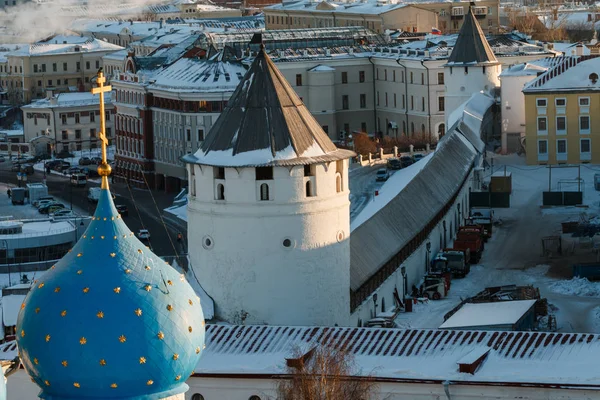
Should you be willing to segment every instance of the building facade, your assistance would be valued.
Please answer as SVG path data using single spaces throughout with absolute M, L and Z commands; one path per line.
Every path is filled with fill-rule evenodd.
M 44 41 L 24 46 L 5 55 L 6 62 L 0 62 L 0 84 L 8 93 L 8 100 L 13 104 L 26 104 L 32 100 L 45 97 L 47 90 L 58 92 L 86 91 L 90 89 L 97 70 L 102 67 L 102 56 L 123 48 L 91 37 L 67 36 L 58 35 Z
M 527 160 L 528 165 L 543 164 L 553 165 L 562 164 L 596 163 L 600 162 L 600 132 L 593 123 L 600 113 L 600 87 L 597 70 L 600 65 L 600 58 L 593 56 L 576 56 L 574 57 L 563 57 L 562 61 L 526 85 L 523 91 L 525 99 L 525 133 Z
M 459 31 L 469 10 L 470 2 L 463 1 L 455 2 L 427 2 L 403 3 L 387 0 L 323 1 L 303 0 L 303 1 L 278 4 L 264 8 L 266 29 L 312 28 L 338 26 L 361 26 L 381 34 L 388 29 L 399 29 L 409 32 L 431 32 L 431 28 L 438 28 L 444 33 L 455 33 Z M 474 3 L 473 9 L 476 16 L 486 33 L 499 33 L 499 0 L 482 0 Z
M 22 107 L 24 128 L 24 138 L 26 143 L 43 136 L 48 137 L 51 148 L 55 154 L 59 152 L 91 149 L 99 147 L 99 133 L 100 126 L 99 97 L 90 93 L 61 93 L 54 95 L 50 91 L 46 99 L 39 100 Z M 105 98 L 106 134 L 110 144 L 114 141 L 114 133 L 115 107 L 112 103 L 110 93 Z

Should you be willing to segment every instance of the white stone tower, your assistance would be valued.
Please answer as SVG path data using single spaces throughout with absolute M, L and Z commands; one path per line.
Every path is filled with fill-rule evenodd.
M 262 48 L 249 70 L 197 153 L 186 157 L 190 186 L 188 209 L 189 253 L 194 270 L 207 293 L 214 299 L 217 318 L 236 323 L 299 325 L 348 325 L 350 312 L 349 287 L 350 248 L 348 163 L 354 152 L 336 148 Z
M 501 65 L 497 60 L 470 6 L 463 24 L 459 32 L 457 40 L 448 61 L 444 66 L 445 84 L 445 110 L 446 130 L 451 128 L 448 123 L 449 115 L 469 99 L 475 93 L 482 91 L 487 93 L 494 88 L 500 86 Z

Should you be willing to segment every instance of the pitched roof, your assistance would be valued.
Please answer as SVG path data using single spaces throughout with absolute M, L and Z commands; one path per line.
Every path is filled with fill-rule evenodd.
M 185 156 L 187 162 L 218 166 L 230 166 L 234 167 L 268 165 L 300 165 L 346 159 L 355 155 L 352 151 L 338 149 L 329 138 L 287 81 L 262 48 L 246 74 L 231 97 L 226 108 L 222 112 L 203 143 L 202 147 L 193 155 Z
M 344 349 L 352 355 L 357 368 L 356 375 L 369 375 L 375 379 L 411 381 L 438 381 L 452 380 L 453 384 L 475 383 L 499 385 L 510 384 L 531 386 L 553 384 L 585 385 L 591 387 L 600 386 L 600 379 L 597 373 L 597 360 L 600 355 L 600 335 L 572 333 L 474 331 L 451 330 L 332 327 L 250 326 L 206 325 L 206 348 L 195 370 L 196 374 L 204 376 L 215 374 L 259 374 L 277 375 L 286 373 L 286 358 L 294 357 L 296 349 L 310 349 L 316 344 L 325 344 Z M 460 373 L 457 364 L 474 352 L 484 353 L 489 350 L 486 361 L 473 374 Z
M 473 13 L 471 7 L 465 18 L 465 20 L 459 32 L 456 43 L 448 60 L 448 64 L 467 64 L 494 63 L 498 62 L 482 30 Z

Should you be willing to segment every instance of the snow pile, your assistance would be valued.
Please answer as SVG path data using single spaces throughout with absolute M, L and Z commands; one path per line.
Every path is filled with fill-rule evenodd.
M 585 278 L 575 277 L 569 280 L 558 281 L 550 284 L 548 287 L 554 292 L 566 295 L 593 297 L 600 297 L 600 282 L 591 282 Z
M 175 206 L 169 207 L 164 209 L 164 211 L 170 214 L 175 216 L 180 219 L 186 222 L 187 222 L 187 204 L 180 206 Z

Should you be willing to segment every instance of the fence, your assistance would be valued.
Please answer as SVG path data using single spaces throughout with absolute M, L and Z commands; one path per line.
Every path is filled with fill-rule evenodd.
M 556 191 L 552 192 L 544 191 L 543 194 L 543 206 L 568 206 L 579 205 L 583 204 L 583 192 L 579 191 Z
M 480 207 L 503 208 L 510 208 L 510 193 L 506 192 L 492 192 L 487 191 L 483 192 L 469 192 L 469 203 L 471 207 Z

